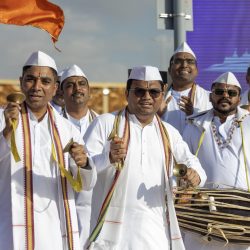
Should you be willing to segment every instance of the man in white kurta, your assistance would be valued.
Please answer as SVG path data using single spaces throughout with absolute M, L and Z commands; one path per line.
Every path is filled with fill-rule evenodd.
M 232 73 L 226 73 L 215 80 L 212 89 L 211 99 L 214 108 L 201 114 L 190 118 L 190 122 L 185 129 L 183 137 L 188 144 L 192 153 L 196 153 L 202 133 L 204 133 L 204 138 L 198 153 L 198 157 L 207 174 L 207 183 L 214 182 L 214 188 L 232 187 L 249 190 L 246 179 L 250 180 L 249 176 L 246 174 L 245 167 L 250 171 L 250 141 L 246 138 L 250 138 L 250 116 L 247 111 L 238 107 L 240 99 L 240 87 L 239 83 Z M 210 242 L 206 241 L 200 235 L 185 233 L 185 244 L 187 250 L 208 250 L 212 249 L 235 250 L 243 250 L 250 249 L 250 246 L 241 246 L 234 244 L 229 244 L 224 247 L 226 242 L 217 242 L 213 240 Z M 237 92 L 237 96 L 230 96 L 224 92 L 222 95 L 216 95 L 216 89 L 232 90 Z M 243 129 L 243 136 L 245 144 L 244 148 L 246 152 L 246 167 L 244 161 L 244 155 L 242 147 L 242 136 L 241 134 L 240 121 Z
M 163 89 L 162 81 L 158 69 L 150 66 L 143 66 L 132 69 L 127 86 L 127 93 L 128 107 L 127 111 L 123 110 L 120 117 L 119 127 L 114 142 L 109 142 L 108 138 L 112 131 L 117 113 L 101 115 L 95 119 L 88 129 L 84 137 L 89 152 L 98 170 L 98 181 L 93 191 L 92 212 L 92 218 L 91 225 L 93 230 L 95 225 L 104 199 L 110 187 L 116 171 L 111 159 L 124 159 L 124 165 L 109 207 L 102 230 L 97 238 L 91 245 L 91 249 L 117 249 L 122 250 L 153 249 L 163 250 L 171 249 L 180 250 L 184 248 L 174 208 L 172 191 L 173 163 L 172 157 L 169 172 L 166 169 L 160 121 L 155 115 L 163 97 L 163 93 L 156 91 Z M 170 125 L 164 122 L 163 125 L 168 132 L 171 151 L 177 163 L 186 164 L 191 174 L 189 178 L 198 181 L 193 183 L 202 185 L 207 177 L 196 157 L 190 153 L 178 131 Z M 128 149 L 125 144 L 122 148 L 117 147 L 121 141 L 117 138 L 122 138 L 129 125 Z M 144 117 L 151 117 L 145 122 Z M 154 96 L 155 92 L 160 96 Z M 136 91 L 143 92 L 138 94 Z
M 72 65 L 63 71 L 61 78 L 61 83 L 60 87 L 62 91 L 65 102 L 65 106 L 62 113 L 64 117 L 70 121 L 80 132 L 82 138 L 90 124 L 97 115 L 97 113 L 88 107 L 88 103 L 90 98 L 90 88 L 87 76 L 84 73 L 77 65 Z M 81 249 L 83 249 L 89 236 L 90 232 L 91 205 L 92 194 L 92 190 L 88 191 L 83 191 L 76 193 L 76 204 L 78 219 L 78 224 L 80 237 L 80 241 Z
M 182 134 L 184 129 L 186 125 L 186 117 L 211 108 L 211 104 L 209 100 L 209 92 L 200 86 L 195 83 L 196 78 L 198 73 L 196 57 L 194 53 L 185 41 L 184 43 L 179 46 L 174 53 L 170 61 L 170 65 L 168 71 L 171 77 L 172 81 L 167 90 L 165 98 L 159 113 L 163 121 L 165 121 L 169 123 L 173 126 Z
M 91 161 L 84 167 L 81 163 L 87 160 L 83 147 L 83 141 L 78 130 L 71 124 L 57 113 L 48 103 L 56 89 L 56 66 L 53 59 L 41 51 L 33 53 L 24 66 L 23 75 L 20 79 L 22 89 L 27 99 L 22 106 L 21 116 L 19 103 L 10 102 L 4 110 L 0 110 L 0 193 L 0 221 L 0 243 L 1 249 L 12 250 L 24 250 L 28 249 L 45 250 L 80 249 L 74 193 L 70 182 L 63 177 L 59 167 L 59 162 L 77 178 L 78 168 L 83 184 L 83 188 L 87 190 L 93 188 L 96 180 L 96 172 Z M 9 119 L 15 119 L 19 122 L 15 132 L 15 139 L 17 152 L 21 161 L 14 159 L 13 143 L 9 137 L 8 127 Z M 72 139 L 74 143 L 63 155 L 61 159 L 58 158 L 60 154 L 56 152 L 63 149 Z M 23 117 L 27 117 L 27 125 L 25 125 Z M 26 165 L 28 159 L 30 166 Z M 28 150 L 26 144 L 30 145 Z M 29 166 L 30 170 L 26 171 Z

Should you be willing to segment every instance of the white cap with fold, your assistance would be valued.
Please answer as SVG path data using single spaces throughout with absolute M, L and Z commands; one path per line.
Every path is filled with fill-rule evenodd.
M 46 66 L 52 68 L 57 72 L 57 68 L 54 59 L 45 53 L 41 51 L 36 51 L 35 53 L 34 51 L 28 59 L 23 66 Z
M 130 79 L 146 81 L 151 81 L 156 80 L 163 81 L 158 68 L 157 67 L 149 66 L 139 66 L 137 67 L 133 67 L 130 73 L 128 80 Z
M 190 47 L 186 42 L 184 42 L 175 50 L 173 55 L 175 55 L 175 54 L 183 52 L 191 54 L 196 60 L 196 58 L 195 53 L 193 51 Z
M 80 67 L 77 66 L 77 65 L 73 65 L 69 67 L 63 71 L 61 78 L 61 84 L 66 78 L 74 76 L 81 76 L 87 79 L 88 82 L 88 80 L 86 76 L 80 68 Z
M 213 85 L 215 83 L 220 83 L 236 86 L 240 88 L 241 90 L 241 86 L 239 82 L 235 76 L 232 72 L 228 72 L 221 74 L 217 79 L 213 81 Z

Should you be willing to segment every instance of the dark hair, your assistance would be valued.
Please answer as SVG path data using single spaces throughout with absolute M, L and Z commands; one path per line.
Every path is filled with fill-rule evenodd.
M 56 84 L 58 77 L 56 70 L 50 67 L 49 67 L 52 71 L 54 78 Z M 33 66 L 34 65 L 27 65 L 29 66 L 24 66 L 22 70 L 22 75 L 23 77 L 26 71 L 27 70 Z
M 126 90 L 129 91 L 131 87 L 132 83 L 133 80 L 137 80 L 135 79 L 130 79 L 128 80 L 127 81 Z M 165 85 L 162 81 L 158 80 L 159 84 L 160 83 L 162 91 L 164 90 L 164 85 Z
M 250 75 L 250 67 L 248 67 L 247 71 L 247 75 Z
M 238 87 L 238 86 L 232 85 L 236 87 L 237 87 L 238 91 L 239 91 L 239 96 L 241 93 L 241 88 Z M 217 82 L 213 82 L 215 83 L 212 83 L 211 90 L 212 90 L 214 86 Z

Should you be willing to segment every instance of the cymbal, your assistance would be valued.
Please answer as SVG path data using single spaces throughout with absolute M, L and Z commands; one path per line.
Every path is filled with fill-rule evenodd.
M 184 164 L 176 164 L 174 167 L 173 171 L 173 175 L 177 177 L 184 177 L 186 175 L 187 171 L 187 166 Z
M 16 92 L 9 94 L 6 99 L 7 99 L 8 102 L 14 102 L 18 104 L 20 104 L 24 102 L 26 98 L 24 94 L 21 92 Z

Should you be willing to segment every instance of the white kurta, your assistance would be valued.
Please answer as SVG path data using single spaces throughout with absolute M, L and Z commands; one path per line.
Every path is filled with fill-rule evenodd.
M 222 188 L 223 184 L 231 186 L 236 188 L 247 189 L 246 175 L 245 172 L 244 157 L 242 149 L 242 139 L 240 129 L 240 127 L 236 127 L 233 133 L 231 141 L 228 146 L 223 149 L 220 149 L 214 138 L 211 127 L 211 122 L 213 118 L 216 126 L 219 133 L 225 140 L 229 132 L 234 116 L 229 116 L 225 122 L 226 123 L 221 124 L 218 118 L 213 116 L 213 109 L 204 114 L 193 118 L 192 124 L 188 124 L 184 131 L 183 137 L 190 147 L 191 152 L 195 153 L 198 147 L 198 144 L 202 131 L 205 130 L 205 134 L 203 142 L 198 154 L 198 157 L 207 174 L 207 182 L 213 182 L 215 188 Z M 208 243 L 201 238 L 198 234 L 194 235 L 189 233 L 185 233 L 185 242 L 187 250 L 208 250 L 212 249 L 235 250 L 250 249 L 250 247 L 238 246 L 231 244 L 223 248 L 224 243 L 213 241 Z M 237 109 L 237 118 L 241 118 L 246 114 L 248 114 L 242 122 L 248 170 L 250 173 L 250 140 L 247 138 L 250 138 L 250 116 L 247 111 L 240 108 Z
M 29 111 L 29 115 L 32 157 L 33 195 L 35 247 L 36 250 L 64 250 L 68 249 L 65 239 L 65 219 L 61 208 L 63 204 L 58 166 L 52 159 L 51 140 L 51 133 L 49 127 L 48 112 L 45 116 L 42 121 L 38 122 L 34 115 Z M 22 135 L 21 120 L 19 123 L 16 133 L 16 141 L 19 154 L 21 158 L 21 163 L 15 163 L 11 153 L 9 144 L 3 136 L 2 131 L 5 125 L 3 110 L 0 110 L 0 174 L 0 195 L 1 199 L 0 206 L 0 243 L 1 249 L 12 250 L 25 250 L 23 233 L 24 224 L 20 222 L 24 220 L 24 215 L 22 212 L 22 206 L 18 202 L 19 199 L 23 199 L 23 181 L 19 182 L 18 176 L 22 173 L 23 165 L 22 161 L 23 155 Z M 55 122 L 61 136 L 61 140 L 63 147 L 69 142 L 71 138 L 83 145 L 83 142 L 78 131 L 66 120 L 60 116 L 54 110 Z M 68 198 L 74 241 L 74 249 L 80 249 L 76 212 L 74 197 L 74 193 L 69 183 L 67 184 L 68 193 Z M 81 175 L 83 179 L 84 189 L 92 189 L 96 180 L 96 171 L 94 167 L 90 170 L 80 169 Z M 75 174 L 77 167 L 66 152 L 65 159 L 66 169 L 70 163 L 71 172 Z
M 122 217 L 121 228 L 121 236 L 115 247 L 111 246 L 108 241 L 105 241 L 105 234 L 116 234 L 115 231 L 108 232 L 107 228 L 102 230 L 96 242 L 94 249 L 117 249 L 121 250 L 154 249 L 165 250 L 170 249 L 170 231 L 168 222 L 166 218 L 165 183 L 164 171 L 165 161 L 161 136 L 157 128 L 158 124 L 156 118 L 149 124 L 143 128 L 134 115 L 129 115 L 130 133 L 130 140 L 124 170 L 121 172 L 128 171 L 127 185 L 121 187 L 118 182 L 117 190 L 122 192 L 116 196 L 120 196 L 124 191 L 126 194 L 123 200 L 124 204 L 124 213 Z M 88 150 L 98 170 L 98 180 L 93 192 L 91 228 L 95 226 L 102 202 L 106 195 L 112 181 L 115 170 L 109 161 L 109 150 L 110 144 L 107 140 L 113 126 L 115 114 L 104 114 L 95 119 L 88 129 L 84 137 Z M 190 154 L 187 145 L 183 141 L 178 131 L 168 124 L 164 123 L 169 134 L 172 151 L 177 161 L 195 169 L 201 174 L 202 183 L 204 183 L 206 176 L 196 157 Z M 119 214 L 122 206 L 119 202 L 114 201 L 113 211 Z M 121 125 L 119 129 L 119 137 L 123 132 L 125 119 L 123 114 L 121 121 Z M 173 208 L 172 199 L 170 202 Z M 178 227 L 177 220 L 175 226 Z M 107 224 L 108 224 L 108 218 L 106 218 Z
M 86 246 L 86 242 L 89 236 L 90 232 L 91 209 L 91 207 L 92 193 L 93 189 L 89 191 L 82 191 L 78 193 L 74 194 L 76 195 L 76 203 L 78 222 L 79 231 L 80 237 L 80 242 L 81 248 L 82 250 Z M 79 130 L 81 134 L 82 139 L 84 135 L 93 118 L 92 119 L 91 114 L 89 108 L 86 114 L 86 115 L 79 120 L 78 120 L 74 118 L 68 114 L 66 108 L 65 111 L 68 120 Z M 91 112 L 94 112 L 95 116 L 99 115 L 93 111 Z
M 168 104 L 166 112 L 162 115 L 161 119 L 169 123 L 173 126 L 182 134 L 187 123 L 186 122 L 186 116 L 185 112 L 181 111 L 179 107 L 180 97 L 183 96 L 188 96 L 191 90 L 191 88 L 183 91 L 175 91 L 171 88 L 168 92 L 165 99 L 168 99 L 171 95 L 172 97 Z M 209 100 L 209 94 L 210 92 L 204 89 L 198 85 L 196 85 L 196 88 L 194 100 L 194 113 L 192 114 L 196 114 L 202 111 L 208 110 L 208 109 L 212 108 L 211 102 Z
M 63 108 L 52 101 L 50 103 L 55 110 L 61 115 L 63 114 Z

